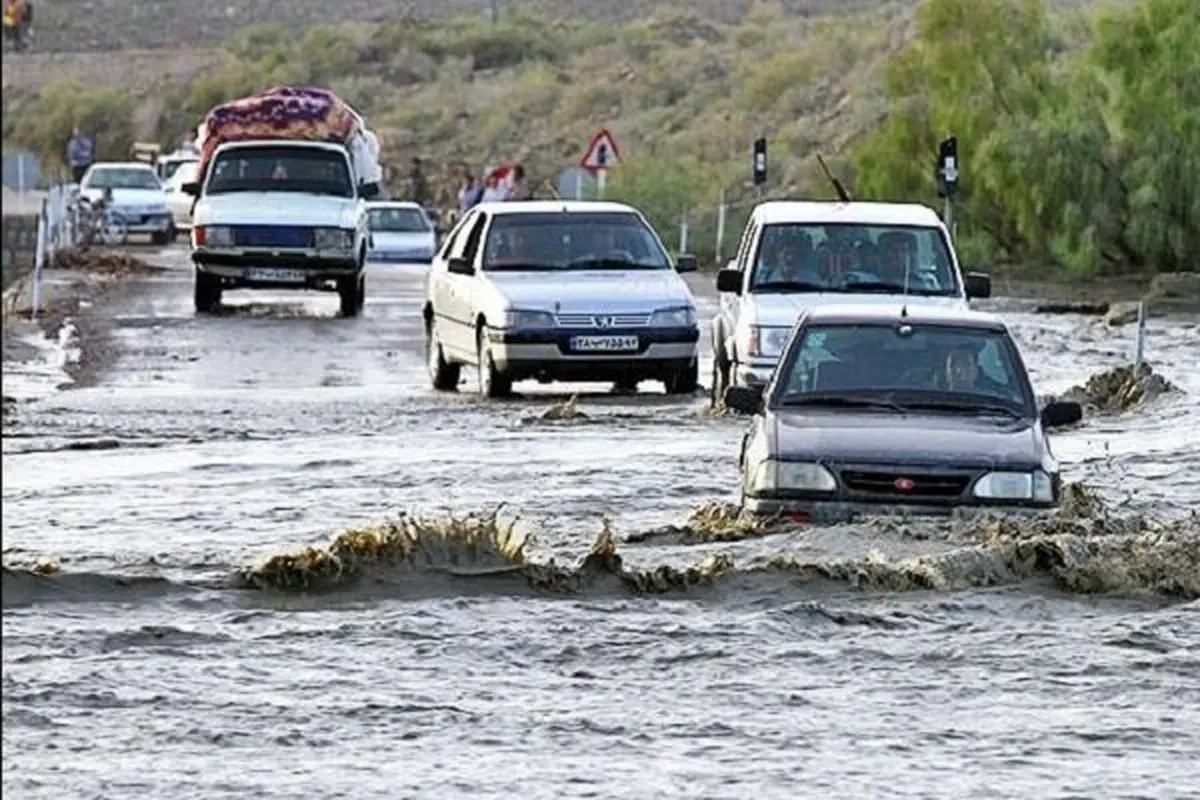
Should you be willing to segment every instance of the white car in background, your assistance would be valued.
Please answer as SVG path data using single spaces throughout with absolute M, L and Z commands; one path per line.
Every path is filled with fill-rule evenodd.
M 711 390 L 713 406 L 722 405 L 727 386 L 767 386 L 797 317 L 808 308 L 833 303 L 866 303 L 967 309 L 969 299 L 990 297 L 991 279 L 983 273 L 963 274 L 948 230 L 933 209 L 919 204 L 864 202 L 811 202 L 769 201 L 756 206 L 744 230 L 736 257 L 716 277 L 721 306 L 711 323 L 711 340 L 714 357 Z
M 101 201 L 107 191 L 111 192 L 111 209 L 122 221 L 127 234 L 150 236 L 154 244 L 165 245 L 174 238 L 174 226 L 162 184 L 153 166 L 142 162 L 102 162 L 91 165 L 80 182 L 80 194 L 94 204 Z
M 198 161 L 193 160 L 179 165 L 166 181 L 164 188 L 167 206 L 171 214 L 175 231 L 190 231 L 192 226 L 192 210 L 197 198 L 182 191 L 182 186 L 187 183 L 198 181 Z
M 371 236 L 367 259 L 370 263 L 430 263 L 437 249 L 437 233 L 426 211 L 418 203 L 397 201 L 375 201 L 367 203 Z

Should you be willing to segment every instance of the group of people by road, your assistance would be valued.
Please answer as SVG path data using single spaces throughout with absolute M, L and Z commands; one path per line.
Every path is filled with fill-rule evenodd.
M 425 172 L 424 162 L 418 156 L 410 159 L 408 171 L 400 186 L 393 193 L 396 198 L 417 203 L 438 213 L 439 218 L 447 227 L 458 217 L 480 203 L 528 200 L 534 199 L 533 187 L 522 163 L 507 163 L 488 168 L 477 174 L 469 165 L 461 164 L 453 167 L 450 176 L 444 174 L 433 179 Z

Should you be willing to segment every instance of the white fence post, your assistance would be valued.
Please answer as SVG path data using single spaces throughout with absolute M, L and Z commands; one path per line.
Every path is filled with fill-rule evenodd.
M 1146 324 L 1145 301 L 1139 301 L 1138 308 L 1135 347 L 1134 370 L 1135 375 L 1140 374 L 1144 360 L 1144 352 L 1146 329 Z
M 688 252 L 689 232 L 688 214 L 685 210 L 681 218 L 679 248 L 679 253 L 683 254 Z
M 33 280 L 31 304 L 31 317 L 35 318 L 40 314 L 42 298 L 42 276 L 46 255 L 48 234 L 47 225 L 47 208 L 49 204 L 49 197 L 43 203 L 38 223 L 35 256 L 35 266 Z
M 721 265 L 723 261 L 723 242 L 725 234 L 727 213 L 726 192 L 722 189 L 718 208 L 715 247 L 714 249 L 716 264 Z

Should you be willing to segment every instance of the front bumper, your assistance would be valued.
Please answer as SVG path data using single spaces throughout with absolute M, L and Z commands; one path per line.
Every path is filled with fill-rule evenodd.
M 192 259 L 198 271 L 221 279 L 223 288 L 304 288 L 328 290 L 335 289 L 337 281 L 353 278 L 360 274 L 362 268 L 352 253 L 342 251 L 292 250 L 281 249 L 265 250 L 222 250 L 210 248 L 195 248 L 192 253 Z
M 834 524 L 881 516 L 908 518 L 940 518 L 945 519 L 967 515 L 1003 514 L 1008 515 L 1015 514 L 1035 516 L 1051 513 L 1057 508 L 1057 504 L 1038 505 L 1030 503 L 990 503 L 982 501 L 963 501 L 955 503 L 883 502 L 839 499 L 819 500 L 745 496 L 741 508 L 751 515 L 765 517 L 782 517 L 822 524 Z
M 777 360 L 770 360 L 759 359 L 748 362 L 740 362 L 735 364 L 731 376 L 731 385 L 761 388 L 769 383 L 777 365 Z
M 665 373 L 687 367 L 696 360 L 698 353 L 699 329 L 695 326 L 674 328 L 638 328 L 605 330 L 556 328 L 544 330 L 514 331 L 489 328 L 488 337 L 492 356 L 498 368 L 517 380 L 535 378 L 548 380 L 609 382 L 622 379 L 647 380 L 661 379 Z M 581 336 L 637 337 L 637 348 L 618 352 L 609 351 L 579 352 L 572 349 L 572 339 Z
M 132 234 L 151 234 L 164 233 L 170 230 L 173 224 L 172 215 L 168 212 L 149 214 L 133 214 L 115 210 L 123 224 L 127 233 Z

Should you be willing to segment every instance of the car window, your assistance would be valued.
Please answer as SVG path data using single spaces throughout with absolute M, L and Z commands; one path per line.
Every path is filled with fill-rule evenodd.
M 177 188 L 188 182 L 193 182 L 197 180 L 198 162 L 184 162 L 172 176 L 169 183 L 173 188 Z
M 343 154 L 333 150 L 309 147 L 250 146 L 235 148 L 218 154 L 211 169 L 205 189 L 205 194 L 218 194 L 240 192 L 293 192 L 352 197 L 356 194 L 347 160 Z
M 771 291 L 773 286 L 800 283 L 812 284 L 827 292 L 850 293 L 865 291 L 894 291 L 926 296 L 958 296 L 959 283 L 947 242 L 940 228 L 932 226 L 779 223 L 764 226 L 759 247 L 753 257 L 751 291 Z
M 483 230 L 486 226 L 488 219 L 487 214 L 481 212 L 471 228 L 464 241 L 461 257 L 465 259 L 470 263 L 474 264 L 481 243 Z
M 641 216 L 634 212 L 558 212 L 502 214 L 497 215 L 488 233 L 484 251 L 484 268 L 491 270 L 536 270 L 561 272 L 600 269 L 641 270 L 672 270 L 670 259 L 658 237 Z
M 87 179 L 87 188 L 94 189 L 162 189 L 162 184 L 155 172 L 150 168 L 124 167 L 107 167 L 103 168 L 94 168 Z
M 1014 343 L 1006 332 L 957 327 L 878 324 L 803 327 L 786 357 L 777 380 L 781 399 L 815 393 L 883 395 L 900 403 L 904 398 L 957 397 L 1002 403 L 1015 409 L 1025 409 L 1032 403 L 1026 370 Z
M 378 232 L 399 233 L 424 233 L 433 230 L 425 211 L 416 208 L 404 207 L 381 207 L 370 209 L 369 213 L 371 230 Z

